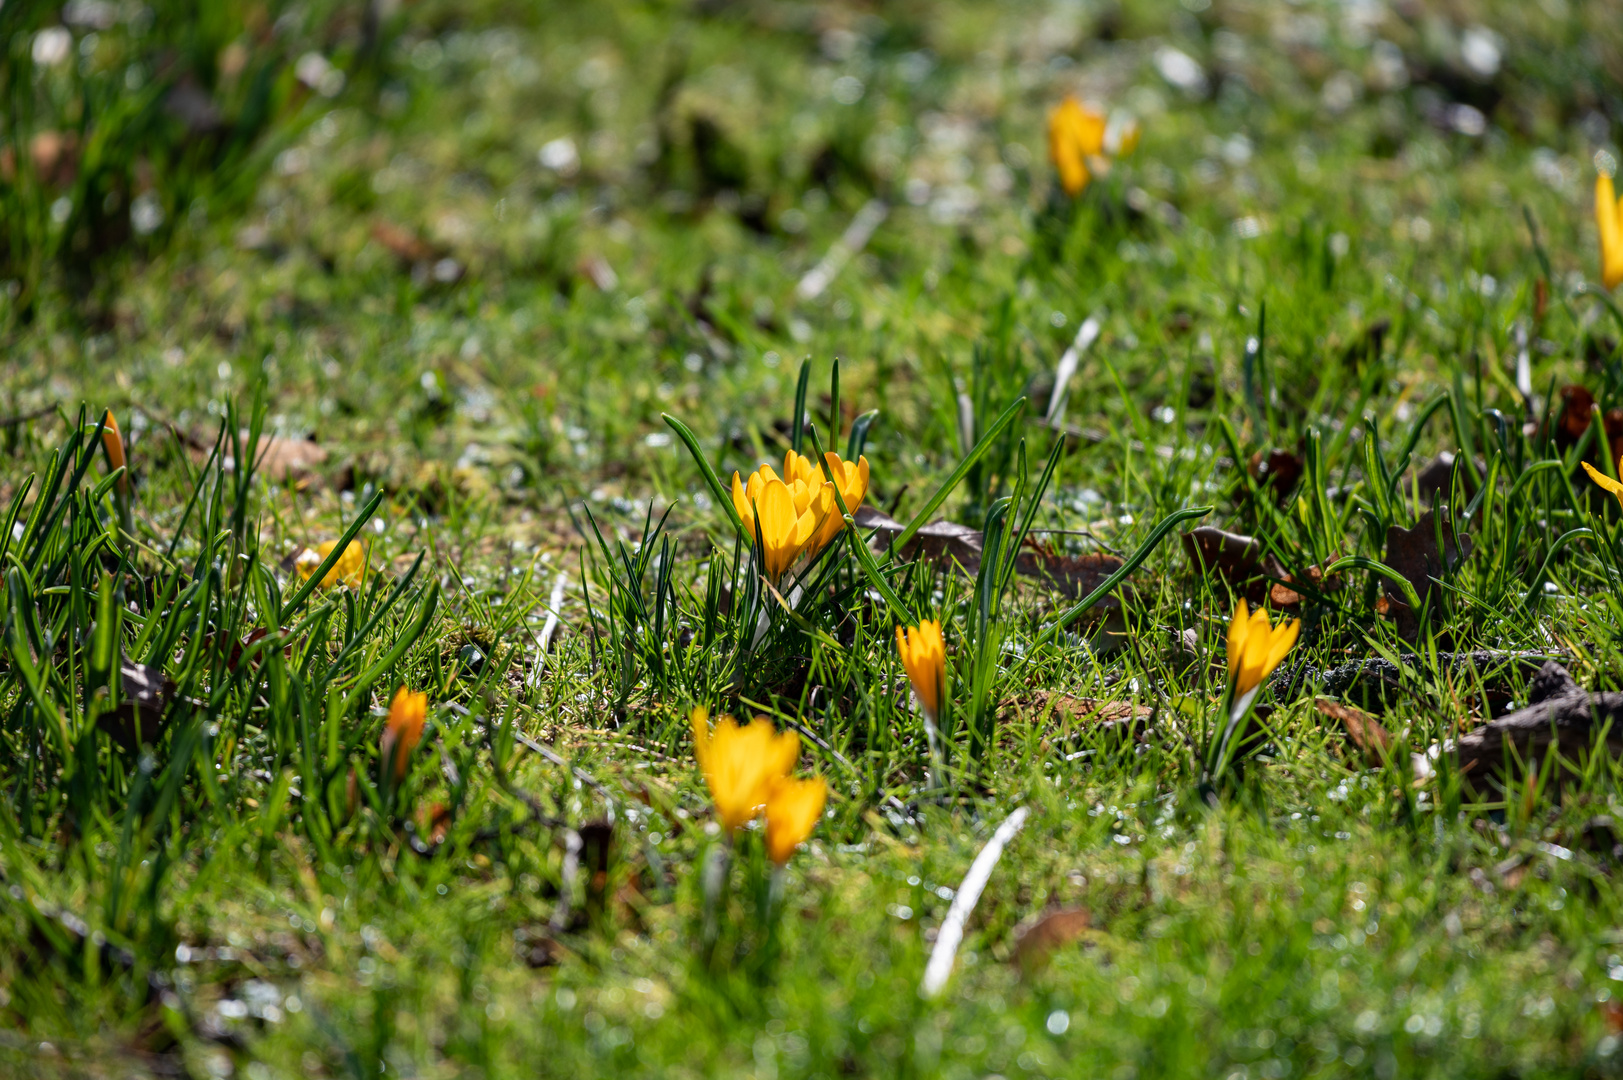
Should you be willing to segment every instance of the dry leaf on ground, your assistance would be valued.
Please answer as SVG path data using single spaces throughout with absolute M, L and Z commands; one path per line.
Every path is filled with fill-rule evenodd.
M 1340 722 L 1350 740 L 1361 753 L 1367 767 L 1380 768 L 1389 756 L 1393 745 L 1393 737 L 1375 718 L 1354 707 L 1324 698 L 1316 698 L 1314 707 L 1322 714 Z
M 1034 973 L 1046 965 L 1054 952 L 1079 938 L 1090 928 L 1091 918 L 1087 909 L 1078 907 L 1054 910 L 1044 915 L 1020 933 L 1014 947 L 1012 959 L 1027 974 Z

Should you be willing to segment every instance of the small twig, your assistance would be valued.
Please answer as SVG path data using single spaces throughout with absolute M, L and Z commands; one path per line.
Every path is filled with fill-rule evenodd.
M 839 240 L 833 244 L 820 262 L 800 279 L 796 289 L 797 296 L 804 301 L 814 300 L 824 292 L 848 261 L 863 250 L 880 224 L 884 221 L 888 213 L 888 206 L 878 198 L 870 200 L 860 208 Z
M 1088 317 L 1081 325 L 1073 342 L 1060 359 L 1056 369 L 1055 382 L 1044 418 L 1049 425 L 1057 425 L 1062 415 L 1068 395 L 1068 384 L 1078 368 L 1082 357 L 1099 337 L 1105 312 L 1102 308 Z
M 961 943 L 965 926 L 1006 845 L 1022 827 L 1030 810 L 1022 805 L 1010 813 L 976 857 L 958 888 L 948 913 L 940 928 L 920 986 L 920 996 L 932 999 L 943 989 L 951 973 L 958 948 Z
M 547 609 L 547 617 L 542 630 L 536 639 L 538 654 L 531 678 L 532 686 L 538 686 L 544 669 L 549 645 L 559 623 L 559 609 L 562 603 L 567 582 L 567 572 L 559 570 L 549 597 Z
M 50 414 L 55 411 L 56 405 L 42 407 L 25 413 L 7 417 L 0 418 L 0 428 L 9 428 L 23 424 Z

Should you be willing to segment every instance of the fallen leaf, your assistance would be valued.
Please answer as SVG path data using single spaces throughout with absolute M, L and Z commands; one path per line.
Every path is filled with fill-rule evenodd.
M 1302 458 L 1291 451 L 1275 448 L 1265 454 L 1259 450 L 1251 458 L 1249 464 L 1250 474 L 1259 487 L 1271 487 L 1277 500 L 1283 501 L 1300 480 L 1304 467 Z
M 1391 327 L 1391 319 L 1382 318 L 1370 324 L 1360 336 L 1345 349 L 1342 358 L 1343 364 L 1354 369 L 1361 367 L 1366 362 L 1379 359 L 1382 352 L 1385 338 Z
M 1214 571 L 1227 580 L 1234 582 L 1249 580 L 1262 572 L 1264 545 L 1255 538 L 1223 530 L 1213 526 L 1201 526 L 1183 535 L 1183 543 L 1193 563 L 1204 572 Z
M 1012 957 L 1024 973 L 1030 974 L 1040 970 L 1046 965 L 1055 951 L 1081 937 L 1090 928 L 1091 918 L 1087 909 L 1078 907 L 1060 909 L 1050 912 L 1028 927 L 1020 934 L 1015 944 Z
M 259 475 L 272 483 L 280 484 L 291 480 L 299 490 L 305 490 L 318 482 L 320 478 L 315 469 L 329 458 L 326 448 L 308 439 L 272 436 L 262 442 L 257 467 Z
M 1155 714 L 1151 707 L 1126 701 L 1078 696 L 1058 691 L 1036 690 L 1025 696 L 1009 698 L 1000 703 L 999 709 L 1018 708 L 1038 716 L 1052 708 L 1052 716 L 1076 723 L 1085 723 L 1103 726 L 1148 719 Z
M 1441 453 L 1417 473 L 1415 482 L 1421 496 L 1431 502 L 1448 498 L 1451 494 L 1456 455 L 1446 451 Z M 1477 473 L 1469 469 L 1461 469 L 1460 476 L 1462 493 L 1468 497 L 1474 495 L 1479 485 Z M 1479 460 L 1476 470 L 1481 471 L 1485 466 Z M 1406 483 L 1401 490 L 1410 490 Z
M 1122 567 L 1124 560 L 1117 556 L 1104 553 L 1089 553 L 1077 556 L 1069 556 L 1056 552 L 1050 547 L 1029 542 L 1016 557 L 1016 571 L 1046 581 L 1071 600 L 1078 600 L 1094 591 L 1103 580 Z
M 427 262 L 435 256 L 435 249 L 414 232 L 384 220 L 375 220 L 371 227 L 371 236 L 404 263 L 413 264 Z
M 979 572 L 984 536 L 981 531 L 947 521 L 935 521 L 921 527 L 900 553 L 906 559 L 923 558 L 948 564 L 955 562 L 971 576 Z M 905 526 L 881 511 L 865 506 L 852 515 L 857 527 L 889 534 L 888 539 L 905 532 Z
M 1321 714 L 1339 721 L 1343 726 L 1349 739 L 1362 754 L 1366 767 L 1380 768 L 1390 755 L 1393 744 L 1393 737 L 1375 718 L 1354 707 L 1324 698 L 1316 698 L 1315 707 Z
M 97 726 L 127 750 L 134 751 L 144 744 L 153 745 L 160 736 L 167 706 L 174 696 L 177 688 L 159 667 L 139 663 L 126 659 L 121 662 L 120 677 L 121 699 L 117 707 L 100 715 Z
M 1472 544 L 1469 536 L 1457 536 L 1447 507 L 1439 505 L 1429 517 L 1424 518 L 1412 528 L 1388 526 L 1384 563 L 1398 573 L 1412 586 L 1422 607 L 1434 593 L 1437 580 L 1471 554 Z M 1398 619 L 1400 635 L 1409 640 L 1418 632 L 1418 612 L 1410 609 L 1405 599 L 1390 581 L 1383 579 L 1382 586 L 1390 610 Z M 1437 543 L 1440 530 L 1441 546 Z
M 619 279 L 612 267 L 602 255 L 593 253 L 583 257 L 577 267 L 577 271 L 601 292 L 610 292 L 618 287 Z

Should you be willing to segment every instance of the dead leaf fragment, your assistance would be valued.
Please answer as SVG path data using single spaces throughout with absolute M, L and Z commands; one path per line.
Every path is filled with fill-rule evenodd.
M 1242 582 L 1262 573 L 1263 544 L 1255 538 L 1223 530 L 1213 526 L 1201 526 L 1183 535 L 1182 539 L 1186 550 L 1197 567 L 1206 572 L 1214 571 L 1230 582 Z
M 1016 941 L 1012 958 L 1027 975 L 1042 969 L 1057 950 L 1081 937 L 1090 928 L 1091 920 L 1088 909 L 1078 907 L 1054 910 L 1045 915 L 1022 932 Z
M 120 701 L 118 706 L 98 717 L 98 726 L 127 750 L 134 751 L 144 744 L 155 744 L 161 733 L 167 706 L 176 693 L 176 686 L 159 667 L 123 659 L 120 671 Z
M 1341 723 L 1349 739 L 1361 753 L 1367 767 L 1380 768 L 1390 755 L 1394 738 L 1375 718 L 1354 707 L 1324 698 L 1316 698 L 1315 707 L 1320 713 Z
M 427 262 L 437 254 L 431 246 L 413 231 L 384 220 L 373 221 L 370 236 L 404 263 L 411 264 Z
M 326 448 L 308 439 L 272 436 L 262 442 L 257 470 L 262 477 L 277 485 L 291 480 L 299 490 L 305 490 L 320 481 L 316 469 L 329 458 Z
M 1029 542 L 1017 556 L 1015 565 L 1018 572 L 1050 583 L 1071 600 L 1078 600 L 1094 591 L 1106 578 L 1121 568 L 1124 561 L 1119 556 L 1097 552 L 1071 556 L 1056 552 L 1050 547 Z
M 1456 535 L 1448 507 L 1440 505 L 1413 527 L 1388 526 L 1384 562 L 1410 583 L 1423 607 L 1433 594 L 1438 580 L 1471 554 L 1472 544 L 1468 536 Z M 1397 617 L 1399 634 L 1411 641 L 1418 632 L 1418 612 L 1410 609 L 1405 599 L 1391 582 L 1383 579 L 1382 586 L 1390 610 Z
M 1253 454 L 1249 463 L 1250 474 L 1259 487 L 1271 487 L 1277 499 L 1282 501 L 1300 480 L 1304 467 L 1302 457 L 1286 449 L 1274 448 L 1265 453 L 1260 450 Z

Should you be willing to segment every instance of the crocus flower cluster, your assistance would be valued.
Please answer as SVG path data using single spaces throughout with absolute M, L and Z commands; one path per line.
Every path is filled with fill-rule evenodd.
M 799 756 L 799 737 L 792 732 L 778 733 L 769 720 L 761 716 L 746 725 L 739 725 L 729 716 L 722 716 L 712 730 L 706 709 L 698 707 L 691 714 L 695 756 L 709 788 L 719 823 L 731 834 L 765 811 L 769 857 L 780 866 L 786 863 L 798 845 L 808 839 L 826 804 L 827 784 L 821 777 L 799 779 L 789 776 Z
M 758 530 L 764 551 L 764 571 L 768 579 L 777 584 L 813 558 L 835 538 L 845 525 L 839 506 L 842 498 L 846 509 L 854 515 L 866 496 L 870 470 L 865 456 L 849 463 L 830 451 L 821 466 L 791 449 L 786 453 L 782 477 L 769 465 L 762 465 L 744 481 L 736 471 L 733 476 L 732 495 L 735 511 L 752 537 Z

